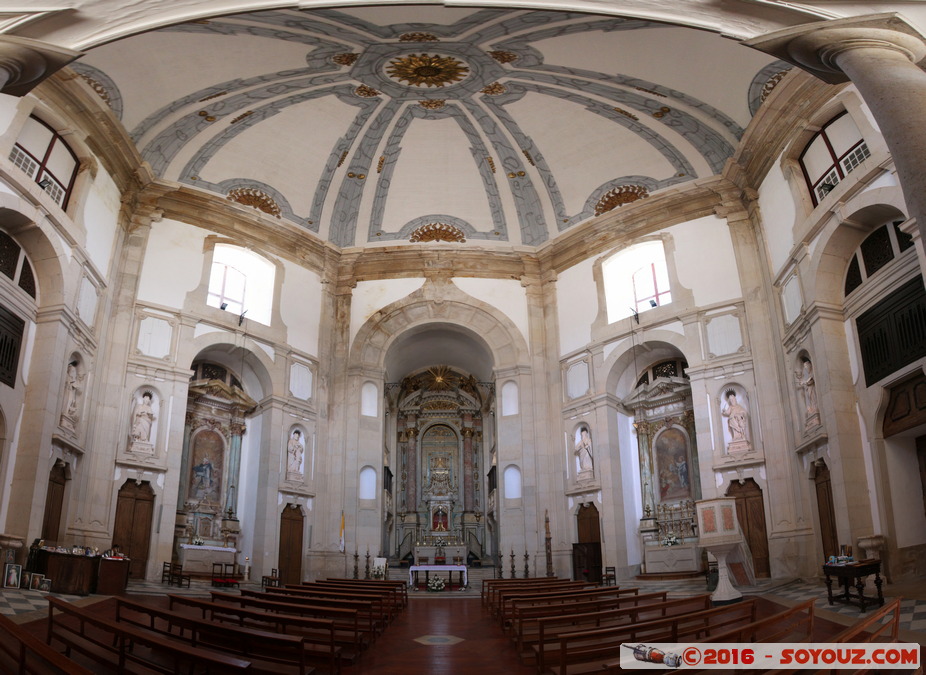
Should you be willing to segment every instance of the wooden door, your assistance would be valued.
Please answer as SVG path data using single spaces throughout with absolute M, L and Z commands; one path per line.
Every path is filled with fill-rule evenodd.
M 121 551 L 130 559 L 129 578 L 144 580 L 148 562 L 153 515 L 154 494 L 149 482 L 144 481 L 139 485 L 133 480 L 129 480 L 120 488 L 117 501 L 113 538 L 113 544 L 119 546 Z
M 763 494 L 761 489 L 753 478 L 748 478 L 742 484 L 738 481 L 733 481 L 727 491 L 726 496 L 736 498 L 737 517 L 751 552 L 755 577 L 760 578 L 770 578 L 770 562 Z
M 59 461 L 55 463 L 50 472 L 47 489 L 42 531 L 42 537 L 47 543 L 58 542 L 67 474 L 66 465 Z
M 299 584 L 302 580 L 303 533 L 304 517 L 301 507 L 291 504 L 282 512 L 280 526 L 279 569 L 283 584 Z
M 838 540 L 836 530 L 836 524 L 832 493 L 832 488 L 829 469 L 824 460 L 820 459 L 814 463 L 814 479 L 820 525 L 820 530 L 823 548 L 824 559 L 838 555 Z
M 584 504 L 580 506 L 577 516 L 577 531 L 579 543 L 592 543 L 601 541 L 599 514 L 597 509 L 594 504 Z
M 593 582 L 600 583 L 602 570 L 601 551 L 601 537 L 599 513 L 594 504 L 581 504 L 577 516 L 577 527 L 578 543 L 573 545 L 574 578 L 579 580 L 586 579 Z

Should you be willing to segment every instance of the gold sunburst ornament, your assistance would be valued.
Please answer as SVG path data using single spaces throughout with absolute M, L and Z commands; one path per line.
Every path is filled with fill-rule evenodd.
M 469 68 L 456 58 L 448 56 L 421 54 L 411 54 L 405 57 L 393 59 L 387 68 L 387 74 L 393 78 L 413 86 L 442 87 L 447 84 L 455 83 L 465 78 L 469 72 Z

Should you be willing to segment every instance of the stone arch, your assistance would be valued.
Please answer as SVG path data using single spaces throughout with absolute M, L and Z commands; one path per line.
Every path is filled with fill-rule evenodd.
M 186 354 L 179 357 L 177 362 L 190 364 L 205 358 L 213 360 L 235 372 L 240 372 L 244 364 L 254 376 L 257 385 L 260 389 L 260 396 L 251 396 L 257 401 L 273 394 L 279 394 L 276 385 L 282 390 L 282 382 L 276 383 L 273 376 L 275 368 L 270 358 L 257 343 L 247 338 L 240 340 L 236 336 L 223 332 L 211 332 L 194 338 L 190 343 L 190 347 Z M 248 381 L 243 381 L 246 391 L 248 387 Z
M 635 389 L 636 379 L 640 371 L 657 361 L 672 358 L 681 358 L 686 360 L 690 367 L 701 361 L 699 356 L 693 360 L 689 358 L 688 352 L 698 353 L 693 350 L 686 350 L 686 342 L 687 338 L 683 335 L 664 330 L 647 331 L 647 338 L 646 342 L 631 344 L 631 339 L 626 339 L 622 345 L 623 349 L 617 349 L 604 361 L 603 370 L 607 373 L 606 391 L 624 397 Z
M 350 365 L 376 372 L 384 371 L 385 358 L 390 346 L 404 333 L 410 329 L 433 323 L 442 323 L 462 328 L 484 344 L 492 355 L 495 370 L 524 366 L 529 363 L 529 351 L 525 338 L 511 320 L 499 310 L 462 292 L 450 283 L 427 283 L 421 289 L 373 314 L 357 333 L 350 350 Z
M 5 230 L 21 245 L 33 269 L 37 287 L 36 304 L 40 307 L 64 304 L 66 295 L 65 282 L 66 271 L 62 266 L 62 262 L 70 259 L 70 253 L 62 248 L 60 237 L 49 237 L 39 224 L 47 219 L 39 210 L 14 195 L 0 192 L 0 222 Z

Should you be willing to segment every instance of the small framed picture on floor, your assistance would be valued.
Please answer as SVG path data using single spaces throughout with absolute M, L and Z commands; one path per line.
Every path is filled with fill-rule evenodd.
M 29 588 L 32 590 L 40 590 L 41 581 L 44 579 L 44 575 L 42 574 L 33 573 L 30 582 Z
M 22 569 L 21 565 L 10 563 L 6 563 L 4 567 L 3 588 L 20 588 L 20 584 Z
M 26 571 L 21 573 L 20 583 L 22 588 L 26 589 L 30 588 L 32 572 Z
M 4 563 L 15 563 L 16 553 L 15 549 L 7 548 L 4 554 Z
M 39 588 L 38 590 L 42 592 L 51 592 L 52 581 L 49 577 L 45 577 L 41 579 Z

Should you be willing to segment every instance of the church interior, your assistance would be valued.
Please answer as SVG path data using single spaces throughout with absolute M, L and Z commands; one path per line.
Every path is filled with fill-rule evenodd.
M 926 251 L 926 105 L 926 9 L 910 3 L 803 2 L 687 0 L 660 6 L 646 1 L 393 4 L 88 0 L 0 10 L 0 541 L 22 565 L 33 542 L 103 551 L 116 545 L 130 559 L 129 578 L 157 582 L 168 560 L 192 569 L 226 560 L 256 579 L 278 572 L 284 584 L 351 575 L 357 560 L 384 559 L 391 570 L 438 559 L 507 576 L 516 558 L 518 574 L 619 582 L 704 575 L 710 563 L 697 510 L 704 500 L 732 498 L 743 542 L 739 567 L 747 579 L 822 579 L 821 564 L 839 554 L 878 560 L 887 585 L 926 581 Z

